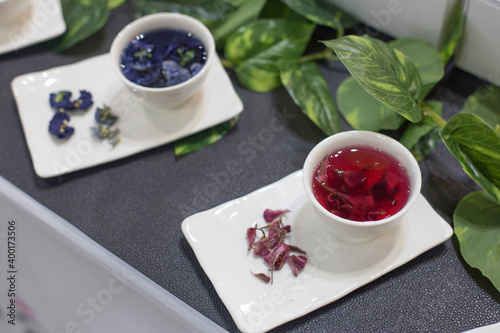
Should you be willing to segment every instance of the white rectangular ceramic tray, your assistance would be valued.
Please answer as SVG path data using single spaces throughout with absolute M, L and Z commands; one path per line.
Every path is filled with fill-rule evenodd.
M 453 232 L 449 224 L 436 213 L 421 194 L 403 221 L 395 228 L 368 242 L 359 244 L 345 243 L 329 232 L 316 215 L 303 187 L 301 170 L 282 179 L 245 196 L 187 218 L 182 224 L 182 229 L 197 258 L 238 327 L 243 332 L 264 332 L 311 312 L 338 299 L 400 266 L 451 237 Z M 290 268 L 286 266 L 274 274 L 274 285 L 265 284 L 250 273 L 266 273 L 268 268 L 260 257 L 255 256 L 247 250 L 246 229 L 257 223 L 261 226 L 265 225 L 262 215 L 266 208 L 275 209 L 287 209 L 291 211 L 285 218 L 284 223 L 291 225 L 292 230 L 288 244 L 297 245 L 308 253 L 308 265 L 298 277 L 294 277 Z
M 206 80 L 200 90 L 186 103 L 176 109 L 150 107 L 131 93 L 120 81 L 112 69 L 109 54 L 104 54 L 77 63 L 40 72 L 25 74 L 15 78 L 11 85 L 35 171 L 42 178 L 52 177 L 120 159 L 149 149 L 163 145 L 214 126 L 238 115 L 243 109 L 243 104 L 234 90 L 233 86 L 218 57 L 214 59 Z M 77 99 L 80 90 L 88 90 L 93 96 L 94 104 L 89 111 L 71 113 L 70 125 L 75 128 L 75 133 L 68 139 L 59 140 L 48 132 L 48 125 L 54 113 L 49 104 L 49 95 L 61 90 L 69 90 Z M 97 139 L 89 128 L 96 126 L 94 115 L 96 106 L 101 108 L 104 104 L 111 107 L 112 111 L 121 117 L 115 125 L 120 131 L 121 142 L 113 148 L 108 142 Z
M 224 330 L 89 238 L 75 227 L 34 200 L 0 176 L 0 332 L 4 333 L 29 331 L 35 333 L 83 332 L 100 333 L 118 332 L 123 333 L 152 332 L 226 332 Z M 9 289 L 15 294 L 13 316 L 8 308 L 12 302 L 8 294 Z M 7 322 L 14 319 L 14 324 Z
M 0 54 L 11 52 L 35 44 L 54 38 L 62 34 L 66 31 L 66 25 L 64 19 L 60 0 L 31 0 L 31 3 L 21 15 L 6 22 L 0 22 Z

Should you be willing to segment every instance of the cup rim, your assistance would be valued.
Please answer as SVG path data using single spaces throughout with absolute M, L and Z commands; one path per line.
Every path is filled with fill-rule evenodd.
M 377 132 L 360 130 L 352 130 L 338 133 L 326 138 L 316 145 L 309 153 L 304 163 L 302 178 L 306 193 L 309 199 L 317 209 L 327 217 L 338 222 L 345 224 L 362 228 L 366 228 L 388 224 L 398 219 L 405 214 L 413 205 L 419 196 L 421 189 L 421 171 L 417 162 L 411 152 L 398 141 L 386 135 Z M 330 212 L 318 202 L 313 193 L 312 188 L 312 180 L 314 170 L 319 162 L 326 154 L 320 154 L 324 147 L 328 147 L 339 138 L 362 135 L 379 140 L 386 140 L 390 143 L 391 147 L 395 147 L 398 151 L 404 154 L 409 163 L 404 163 L 411 181 L 411 188 L 410 195 L 405 205 L 396 213 L 380 220 L 372 221 L 356 221 L 343 218 Z M 388 152 L 392 157 L 403 163 L 400 157 L 392 153 Z M 412 171 L 410 175 L 410 167 Z
M 129 23 L 119 31 L 113 40 L 110 49 L 111 61 L 113 69 L 123 83 L 125 83 L 128 87 L 139 91 L 164 93 L 165 92 L 175 92 L 200 80 L 202 80 L 209 68 L 215 55 L 215 42 L 213 36 L 208 28 L 200 21 L 190 16 L 179 13 L 156 13 L 141 17 Z M 130 30 L 134 32 L 134 36 L 150 31 L 155 29 L 133 31 L 146 22 L 156 20 L 162 18 L 175 18 L 183 20 L 203 31 L 207 38 L 202 40 L 207 52 L 207 59 L 201 70 L 197 74 L 185 81 L 169 87 L 148 87 L 137 84 L 127 79 L 124 75 L 120 68 L 120 60 L 123 48 L 118 47 Z M 126 46 L 133 39 L 126 40 Z M 197 35 L 195 36 L 201 39 L 201 36 Z M 169 26 L 164 27 L 169 29 Z

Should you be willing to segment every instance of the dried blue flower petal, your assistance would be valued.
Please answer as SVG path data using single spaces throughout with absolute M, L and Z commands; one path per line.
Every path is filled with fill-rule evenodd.
M 69 122 L 70 118 L 66 113 L 60 112 L 56 112 L 51 120 L 49 124 L 49 132 L 57 137 L 57 138 L 62 139 L 71 136 L 74 132 L 74 128 L 69 126 Z
M 105 105 L 101 108 L 97 107 L 95 114 L 95 119 L 97 123 L 111 127 L 118 120 L 118 116 L 114 115 L 111 110 L 112 109 L 108 106 Z
M 183 36 L 175 36 L 173 40 L 169 44 L 166 48 L 164 54 L 164 59 L 172 60 L 183 64 L 181 65 L 189 67 L 196 59 L 196 54 L 195 49 L 202 49 L 203 45 L 201 41 L 197 39 L 193 38 L 186 38 Z
M 74 106 L 73 102 L 70 101 L 72 94 L 71 92 L 67 91 L 59 91 L 56 93 L 51 93 L 49 98 L 50 106 L 55 109 L 58 110 L 63 110 L 67 111 L 74 110 Z
M 162 73 L 166 81 L 166 86 L 172 86 L 183 82 L 188 80 L 191 76 L 191 75 L 188 69 L 182 67 L 176 62 L 172 60 L 168 60 L 163 62 L 162 67 Z
M 148 86 L 156 82 L 161 71 L 161 65 L 162 55 L 156 49 L 154 44 L 149 44 L 135 39 L 125 50 L 122 56 L 122 60 L 121 64 L 124 75 L 131 81 L 144 86 Z
M 97 127 L 91 127 L 92 132 L 93 132 L 96 137 L 102 140 L 107 139 L 108 141 L 113 147 L 117 145 L 121 140 L 118 134 L 119 134 L 119 129 L 112 129 L 108 126 L 102 124 L 98 124 Z
M 199 63 L 193 63 L 190 67 L 191 77 L 192 77 L 199 73 L 203 67 L 203 65 Z
M 115 129 L 111 131 L 109 137 L 108 136 L 108 141 L 114 148 L 121 140 L 121 139 L 118 134 L 119 134 L 119 129 Z
M 77 100 L 73 102 L 74 106 L 74 109 L 83 110 L 87 110 L 89 107 L 93 105 L 92 95 L 88 92 L 84 90 L 80 90 L 80 96 Z

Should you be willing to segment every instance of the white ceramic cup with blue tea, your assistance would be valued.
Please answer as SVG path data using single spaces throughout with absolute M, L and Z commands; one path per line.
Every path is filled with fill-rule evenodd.
M 215 43 L 212 35 L 206 26 L 195 18 L 185 15 L 177 13 L 159 13 L 145 16 L 138 19 L 125 26 L 116 36 L 110 48 L 111 64 L 114 71 L 120 80 L 129 90 L 146 103 L 159 108 L 174 108 L 184 103 L 191 97 L 200 90 L 206 79 L 215 55 Z M 176 29 L 191 33 L 195 36 L 203 43 L 206 53 L 206 60 L 202 68 L 196 75 L 181 83 L 168 87 L 148 87 L 137 84 L 131 81 L 124 75 L 120 66 L 123 51 L 136 36 L 161 29 Z

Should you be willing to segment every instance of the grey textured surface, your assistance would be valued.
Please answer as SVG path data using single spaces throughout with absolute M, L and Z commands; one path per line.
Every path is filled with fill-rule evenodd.
M 181 231 L 181 222 L 189 215 L 218 205 L 243 195 L 277 180 L 301 168 L 308 151 L 325 136 L 295 106 L 283 88 L 261 95 L 243 89 L 230 73 L 237 91 L 245 106 L 237 127 L 221 141 L 205 149 L 180 158 L 174 156 L 173 145 L 167 145 L 115 162 L 51 179 L 40 179 L 35 175 L 10 86 L 11 79 L 19 75 L 71 63 L 107 52 L 114 35 L 133 18 L 133 5 L 129 3 L 113 11 L 105 28 L 87 41 L 62 54 L 48 53 L 41 44 L 0 57 L 0 174 L 31 196 L 73 224 L 99 243 L 210 319 L 231 332 L 238 330 L 195 257 Z M 457 239 L 453 238 L 384 276 L 341 299 L 299 319 L 278 327 L 274 332 L 459 332 L 500 321 L 500 294 L 480 272 L 467 266 L 460 256 Z M 462 197 L 476 188 L 441 142 L 432 155 L 420 164 L 423 174 L 423 194 L 442 217 L 451 224 L 454 208 Z M 465 98 L 481 84 L 476 78 L 455 69 L 445 82 L 437 86 L 431 97 L 443 102 L 445 120 L 460 110 Z M 202 190 L 214 174 L 226 168 L 228 161 L 235 161 L 241 168 L 240 176 L 232 178 L 229 186 Z M 333 94 L 348 73 L 340 63 L 331 62 L 320 64 Z M 274 117 L 290 120 L 283 130 L 264 140 L 258 137 Z M 254 147 L 255 157 L 241 153 L 240 146 Z

